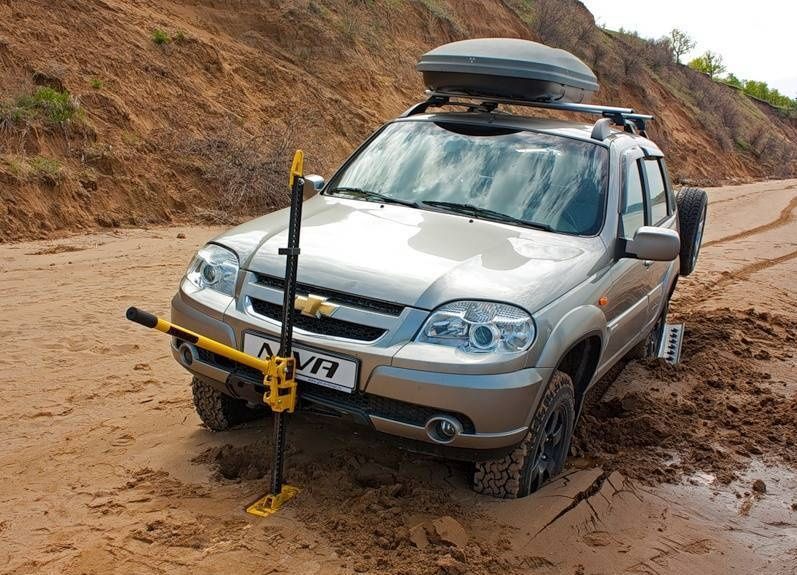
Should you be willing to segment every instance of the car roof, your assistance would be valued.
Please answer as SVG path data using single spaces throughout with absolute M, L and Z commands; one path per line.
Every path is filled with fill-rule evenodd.
M 601 144 L 607 147 L 618 143 L 622 149 L 637 146 L 648 149 L 656 155 L 663 155 L 656 144 L 647 138 L 617 129 L 613 129 L 610 136 L 602 141 L 592 138 L 594 123 L 590 123 L 552 118 L 521 116 L 500 111 L 488 112 L 476 111 L 472 112 L 448 112 L 421 114 L 398 118 L 393 121 L 414 121 L 455 122 L 469 124 L 485 124 L 508 127 L 545 133 Z

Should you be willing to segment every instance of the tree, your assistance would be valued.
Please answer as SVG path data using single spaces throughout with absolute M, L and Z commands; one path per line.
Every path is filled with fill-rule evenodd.
M 724 80 L 725 83 L 740 89 L 743 89 L 745 86 L 745 81 L 741 80 L 732 73 L 728 73 Z
M 703 73 L 707 74 L 713 79 L 725 72 L 726 68 L 724 64 L 722 56 L 711 51 L 707 51 L 703 55 L 696 58 L 689 62 L 689 67 Z
M 696 44 L 689 35 L 681 30 L 675 28 L 670 32 L 669 39 L 673 54 L 677 63 L 680 63 L 681 57 L 692 50 L 696 45 Z

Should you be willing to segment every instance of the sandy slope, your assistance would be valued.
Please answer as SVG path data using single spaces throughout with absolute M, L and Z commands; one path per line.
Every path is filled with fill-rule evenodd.
M 424 97 L 421 78 L 414 68 L 421 53 L 452 40 L 492 37 L 528 38 L 571 51 L 596 71 L 601 87 L 594 102 L 629 107 L 656 115 L 649 134 L 665 152 L 673 179 L 685 182 L 741 183 L 768 177 L 797 177 L 797 122 L 685 66 L 652 60 L 651 46 L 632 35 L 606 32 L 578 0 L 254 0 L 0 0 L 0 241 L 55 237 L 68 232 L 182 222 L 221 222 L 288 204 L 283 182 L 293 148 L 305 149 L 307 170 L 326 175 L 381 124 Z M 81 110 L 68 124 L 52 124 L 40 118 L 18 121 L 8 112 L 20 96 L 34 94 L 43 85 L 70 92 Z M 156 45 L 152 35 L 158 28 L 174 41 Z M 571 121 L 573 113 L 551 112 Z
M 251 518 L 241 508 L 265 490 L 269 461 L 269 424 L 264 420 L 227 434 L 213 434 L 202 428 L 192 409 L 186 374 L 172 361 L 163 338 L 123 321 L 123 309 L 133 303 L 162 314 L 191 253 L 216 231 L 209 228 L 135 230 L 0 246 L 0 277 L 2 281 L 0 383 L 4 401 L 0 439 L 0 572 L 15 573 L 438 573 L 795 573 L 797 558 L 797 478 L 793 447 L 797 383 L 794 357 L 797 313 L 797 180 L 710 190 L 712 206 L 699 272 L 681 283 L 674 312 L 687 319 L 689 360 L 679 369 L 631 363 L 588 415 L 591 428 L 579 434 L 580 456 L 561 480 L 534 496 L 517 502 L 476 498 L 466 487 L 466 466 L 430 460 L 398 451 L 365 430 L 318 417 L 296 417 L 291 429 L 289 478 L 304 488 L 301 497 L 271 521 Z M 409 527 L 448 514 L 464 525 L 470 541 L 458 547 L 434 544 L 419 550 L 407 540 Z M 756 478 L 766 481 L 766 495 L 751 491 Z

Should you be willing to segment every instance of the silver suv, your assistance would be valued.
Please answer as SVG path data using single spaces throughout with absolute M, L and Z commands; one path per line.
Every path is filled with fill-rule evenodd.
M 661 150 L 621 116 L 622 130 L 610 129 L 618 115 L 589 124 L 527 117 L 502 112 L 478 99 L 459 112 L 447 108 L 460 102 L 436 94 L 373 134 L 325 184 L 319 176 L 306 177 L 316 193 L 304 201 L 294 335 L 302 407 L 346 417 L 394 437 L 408 448 L 475 462 L 474 489 L 499 497 L 520 497 L 532 492 L 562 469 L 586 391 L 629 351 L 656 356 L 661 342 L 669 300 L 679 276 L 692 272 L 698 255 L 706 211 L 706 194 L 696 188 L 673 192 Z M 173 322 L 254 355 L 267 356 L 278 350 L 285 260 L 277 251 L 286 244 L 287 209 L 248 222 L 213 239 L 194 258 L 172 302 Z M 194 402 L 204 424 L 218 432 L 264 412 L 262 375 L 177 339 L 172 342 L 173 355 L 193 376 Z

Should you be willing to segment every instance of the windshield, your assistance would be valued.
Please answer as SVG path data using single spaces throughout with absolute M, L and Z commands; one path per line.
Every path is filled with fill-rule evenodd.
M 504 221 L 517 220 L 558 232 L 586 235 L 596 235 L 602 224 L 608 175 L 608 150 L 601 146 L 564 137 L 502 127 L 423 121 L 402 121 L 387 125 L 330 183 L 325 193 L 344 195 L 355 191 L 360 198 L 375 201 L 392 199 L 417 205 L 461 213 L 479 218 L 492 219 L 489 214 L 509 216 Z

